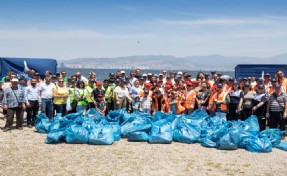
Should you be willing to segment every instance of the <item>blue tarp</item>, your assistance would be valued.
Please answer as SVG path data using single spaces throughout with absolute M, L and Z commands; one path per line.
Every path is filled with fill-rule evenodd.
M 1 78 L 7 75 L 7 72 L 10 70 L 14 72 L 16 74 L 20 74 L 24 72 L 24 61 L 26 61 L 27 65 L 28 68 L 34 70 L 40 74 L 41 78 L 43 78 L 46 70 L 50 70 L 54 75 L 57 71 L 57 62 L 55 59 L 51 59 L 29 58 L 16 58 L 0 57 L 0 62 L 1 68 L 0 73 Z

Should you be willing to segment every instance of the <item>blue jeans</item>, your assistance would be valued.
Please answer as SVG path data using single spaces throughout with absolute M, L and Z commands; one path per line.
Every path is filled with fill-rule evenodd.
M 54 104 L 55 109 L 57 114 L 60 113 L 62 114 L 62 116 L 66 115 L 66 104 Z
M 52 99 L 53 98 L 49 99 L 42 98 L 41 113 L 47 114 L 46 115 L 47 117 L 51 119 L 53 116 L 53 103 Z

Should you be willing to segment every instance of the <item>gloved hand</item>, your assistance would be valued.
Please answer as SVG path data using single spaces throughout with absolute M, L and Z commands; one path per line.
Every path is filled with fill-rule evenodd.
M 268 113 L 266 113 L 266 118 L 269 118 L 270 116 L 270 114 Z

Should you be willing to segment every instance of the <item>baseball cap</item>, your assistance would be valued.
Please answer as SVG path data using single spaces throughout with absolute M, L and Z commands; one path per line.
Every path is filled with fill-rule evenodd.
M 100 98 L 105 97 L 101 94 L 98 94 L 97 97 Z
M 271 74 L 267 73 L 263 76 L 271 76 L 269 75 Z
M 143 74 L 142 76 L 145 77 L 143 76 L 147 76 L 147 74 Z
M 149 92 L 149 90 L 144 90 L 144 94 L 148 94 Z
M 245 83 L 244 86 L 245 87 L 250 87 L 250 84 L 249 83 Z
M 122 70 L 120 73 L 124 73 L 126 72 Z
M 36 71 L 35 76 L 39 76 L 41 75 L 37 72 Z
M 151 87 L 153 85 L 150 83 L 145 83 L 144 86 L 147 87 Z
M 150 76 L 153 74 L 151 73 L 146 74 L 149 76 Z
M 277 82 L 276 79 L 272 79 L 271 82 Z
M 16 78 L 14 78 L 10 81 L 13 82 L 18 82 L 20 81 Z
M 180 75 L 184 74 L 180 71 L 176 74 Z
M 262 84 L 257 87 L 260 89 L 264 89 L 265 86 Z
M 194 85 L 190 82 L 187 82 L 186 85 L 188 86 L 192 86 Z
M 97 81 L 96 85 L 98 86 L 102 86 L 102 82 L 98 81 Z
M 220 82 L 217 86 L 217 88 L 222 88 L 223 86 Z

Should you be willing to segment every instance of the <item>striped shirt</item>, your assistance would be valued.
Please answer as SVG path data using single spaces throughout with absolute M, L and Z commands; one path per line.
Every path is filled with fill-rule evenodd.
M 270 106 L 270 111 L 276 112 L 280 112 L 284 111 L 285 102 L 287 102 L 287 97 L 285 93 L 281 92 L 278 96 L 274 93 L 271 94 L 269 98 Z

